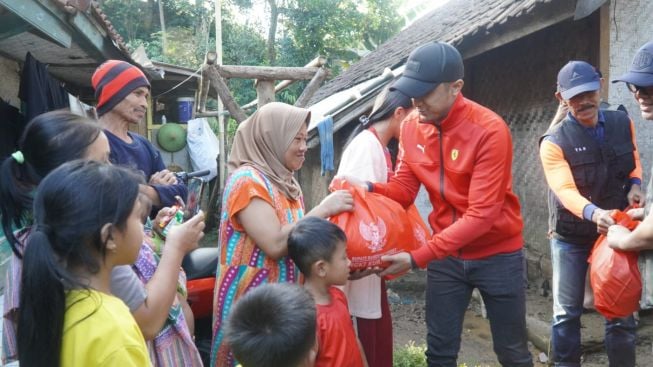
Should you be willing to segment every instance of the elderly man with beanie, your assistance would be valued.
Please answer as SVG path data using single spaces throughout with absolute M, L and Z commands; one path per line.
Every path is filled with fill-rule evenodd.
M 413 267 L 428 268 L 426 308 L 427 330 L 427 358 L 429 366 L 456 366 L 464 317 L 473 289 L 478 287 L 484 300 L 491 326 L 494 349 L 502 366 L 532 366 L 532 358 L 528 350 L 525 320 L 525 277 L 522 230 L 523 226 L 518 199 L 512 191 L 512 145 L 510 131 L 502 118 L 487 108 L 463 97 L 462 92 L 464 71 L 462 57 L 455 48 L 445 43 L 431 42 L 414 49 L 408 58 L 403 75 L 390 87 L 412 98 L 415 110 L 407 116 L 401 129 L 398 162 L 395 174 L 385 183 L 367 183 L 368 190 L 390 197 L 406 207 L 413 203 L 422 183 L 428 192 L 433 209 L 428 219 L 434 234 L 427 245 L 410 253 L 405 252 L 381 258 L 391 264 L 381 275 L 401 273 Z
M 565 118 L 546 132 L 540 141 L 540 156 L 549 189 L 549 231 L 553 272 L 553 285 L 552 359 L 556 366 L 580 366 L 581 350 L 580 320 L 583 309 L 583 299 L 589 254 L 600 232 L 605 233 L 610 225 L 615 224 L 610 212 L 615 209 L 624 210 L 628 205 L 643 204 L 643 196 L 640 188 L 642 172 L 634 136 L 635 132 L 633 123 L 625 112 L 600 110 L 600 92 L 604 81 L 596 68 L 584 61 L 570 61 L 558 73 L 556 98 L 569 110 Z M 634 317 L 606 320 L 605 341 L 610 366 L 635 366 L 635 350 L 636 326 Z
M 175 203 L 175 196 L 186 197 L 187 193 L 187 187 L 165 168 L 160 152 L 144 137 L 129 131 L 129 125 L 140 123 L 146 115 L 147 107 L 147 101 L 150 91 L 150 84 L 141 70 L 135 66 L 123 61 L 115 60 L 109 60 L 98 67 L 92 77 L 92 83 L 97 101 L 96 107 L 101 125 L 104 129 L 110 144 L 110 161 L 116 164 L 128 166 L 142 172 L 150 185 L 142 186 L 145 193 L 156 207 L 169 206 Z

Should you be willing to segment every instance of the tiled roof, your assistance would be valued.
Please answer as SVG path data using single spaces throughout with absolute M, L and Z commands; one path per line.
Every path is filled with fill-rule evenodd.
M 446 4 L 437 8 L 419 19 L 382 45 L 351 66 L 348 70 L 331 80 L 318 90 L 309 103 L 311 105 L 333 94 L 380 75 L 385 68 L 394 68 L 404 64 L 410 52 L 416 47 L 429 41 L 436 40 L 450 43 L 455 46 L 467 37 L 486 33 L 498 25 L 502 25 L 515 18 L 528 14 L 543 4 L 561 0 L 451 0 Z
M 99 21 L 108 33 L 118 48 L 120 48 L 128 57 L 130 54 L 129 50 L 124 41 L 124 40 L 120 34 L 116 30 L 108 19 L 107 15 L 103 12 L 97 2 L 93 0 L 91 8 L 91 13 L 95 19 Z
M 130 53 L 122 37 L 113 26 L 106 15 L 100 7 L 97 1 L 89 0 L 50 0 L 56 5 L 65 11 L 71 14 L 75 14 L 77 11 L 86 12 L 91 15 L 106 32 L 117 47 L 129 58 Z

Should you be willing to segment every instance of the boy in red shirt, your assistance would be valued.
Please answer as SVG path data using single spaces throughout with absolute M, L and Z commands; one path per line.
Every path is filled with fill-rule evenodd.
M 298 285 L 286 283 L 272 283 L 259 286 L 245 294 L 234 306 L 227 322 L 225 335 L 231 347 L 240 367 L 314 367 L 316 352 L 316 310 L 311 295 Z
M 350 263 L 346 253 L 346 237 L 343 231 L 334 224 L 326 220 L 314 217 L 308 217 L 299 221 L 289 234 L 288 243 L 288 253 L 305 277 L 304 286 L 313 297 L 317 308 L 317 326 L 318 352 L 315 367 L 360 367 L 367 366 L 362 348 L 355 334 L 349 312 L 345 295 L 341 290 L 334 286 L 344 286 L 349 276 Z

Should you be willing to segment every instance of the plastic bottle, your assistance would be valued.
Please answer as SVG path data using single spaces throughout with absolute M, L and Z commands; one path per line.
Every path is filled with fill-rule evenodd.
M 177 207 L 177 210 L 174 215 L 171 219 L 165 226 L 161 232 L 164 237 L 168 237 L 167 236 L 169 232 L 172 227 L 177 225 L 183 223 L 184 215 L 184 214 L 183 210 L 179 207 Z

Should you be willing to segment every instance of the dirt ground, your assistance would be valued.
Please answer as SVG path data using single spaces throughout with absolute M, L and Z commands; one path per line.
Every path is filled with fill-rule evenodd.
M 389 293 L 394 327 L 393 331 L 395 348 L 403 346 L 412 341 L 417 345 L 425 344 L 426 332 L 424 305 L 426 271 L 420 270 L 388 283 Z M 459 355 L 458 364 L 464 363 L 468 366 L 500 366 L 493 352 L 488 320 L 483 318 L 479 302 L 472 300 L 464 321 L 461 351 Z M 583 367 L 599 367 L 608 366 L 607 356 L 603 347 L 604 320 L 598 313 L 591 311 L 582 316 Z M 550 295 L 542 296 L 539 291 L 539 282 L 532 282 L 527 292 L 527 317 L 530 321 L 530 325 L 536 324 L 547 333 L 552 311 L 552 300 Z M 640 315 L 640 321 L 638 330 L 637 361 L 638 366 L 653 366 L 653 311 L 642 311 Z M 539 360 L 546 355 L 548 351 L 538 349 L 529 340 L 529 346 L 535 366 L 544 366 L 548 364 Z M 547 341 L 548 335 L 541 335 Z

